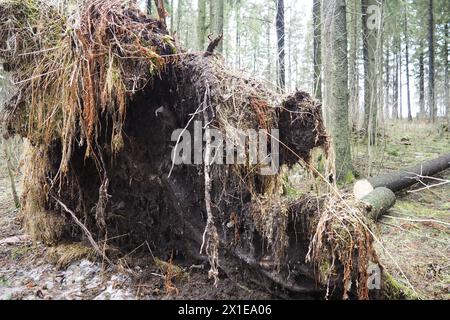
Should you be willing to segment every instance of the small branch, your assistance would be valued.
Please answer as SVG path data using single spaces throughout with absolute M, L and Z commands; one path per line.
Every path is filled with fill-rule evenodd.
M 62 202 L 59 199 L 52 195 L 50 195 L 66 212 L 70 214 L 75 223 L 82 229 L 96 253 L 103 257 L 108 263 L 108 264 L 113 265 L 111 261 L 101 250 L 96 242 L 93 238 L 91 233 L 90 232 L 82 222 L 76 217 L 75 213 L 71 210 Z
M 423 187 L 418 189 L 406 191 L 409 193 L 414 193 L 429 189 L 440 186 L 448 184 L 450 184 L 450 180 L 447 180 L 439 178 L 428 176 L 424 176 L 419 174 L 412 178 L 417 180 L 425 186 Z M 439 182 L 434 184 L 433 185 L 429 185 L 425 184 L 422 180 L 431 180 Z
M 443 221 L 432 219 L 411 219 L 398 217 L 387 215 L 383 216 L 385 217 L 404 221 L 413 222 L 421 222 L 426 223 L 424 222 L 435 223 L 445 225 L 445 226 L 450 227 L 450 223 L 445 222 Z

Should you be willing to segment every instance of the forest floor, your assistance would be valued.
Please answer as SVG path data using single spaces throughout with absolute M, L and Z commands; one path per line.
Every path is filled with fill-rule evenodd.
M 144 263 L 140 266 L 128 267 L 121 265 L 114 271 L 105 267 L 99 262 L 80 257 L 60 266 L 54 259 L 55 248 L 49 248 L 39 243 L 33 243 L 21 228 L 18 210 L 14 207 L 9 180 L 4 163 L 0 163 L 0 299 L 271 299 L 270 295 L 254 287 L 226 277 L 220 280 L 217 288 L 212 285 L 203 266 L 182 266 L 181 278 L 168 284 L 164 279 L 162 270 Z M 408 280 L 420 298 L 437 299 L 450 299 L 450 184 L 442 186 L 416 192 L 406 191 L 398 197 L 397 203 L 379 223 L 376 231 L 381 243 L 378 247 L 381 260 L 386 270 L 401 283 L 408 287 Z M 374 173 L 386 172 L 402 168 L 434 158 L 441 154 L 450 152 L 450 133 L 439 133 L 433 126 L 423 123 L 396 122 L 388 125 L 386 132 L 372 159 Z M 354 150 L 355 169 L 364 176 L 368 160 L 366 146 L 357 141 Z M 450 169 L 438 176 L 450 180 Z

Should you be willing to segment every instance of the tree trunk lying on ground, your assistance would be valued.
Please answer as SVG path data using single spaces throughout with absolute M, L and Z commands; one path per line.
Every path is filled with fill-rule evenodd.
M 448 154 L 408 168 L 362 180 L 355 183 L 353 191 L 356 198 L 366 204 L 367 214 L 370 218 L 377 220 L 391 207 L 395 204 L 395 196 L 394 192 L 399 192 L 417 183 L 446 169 L 450 168 L 450 154 Z
M 450 168 L 450 153 L 439 157 L 411 167 L 373 177 L 365 180 L 361 180 L 356 183 L 355 182 L 354 191 L 355 196 L 360 199 L 362 198 L 373 190 L 379 187 L 385 187 L 394 192 L 399 192 L 425 179 L 449 168 Z
M 395 205 L 396 199 L 395 194 L 389 189 L 384 187 L 380 187 L 375 189 L 367 195 L 362 198 L 361 200 L 365 205 L 367 212 L 367 216 L 374 220 L 377 220 L 393 206 Z
M 5 21 L 0 30 L 1 57 L 10 65 L 18 90 L 3 112 L 6 134 L 20 134 L 29 141 L 26 159 L 22 211 L 25 228 L 36 239 L 52 244 L 70 241 L 104 241 L 102 247 L 119 248 L 124 255 L 142 247 L 141 254 L 148 254 L 147 248 L 158 257 L 191 263 L 206 261 L 210 267 L 210 276 L 216 281 L 225 275 L 256 282 L 276 293 L 296 297 L 323 297 L 327 283 L 335 296 L 367 298 L 367 265 L 377 262 L 370 235 L 355 201 L 333 194 L 323 199 L 307 194 L 296 200 L 285 200 L 281 191 L 282 174 L 263 175 L 261 170 L 268 169 L 265 155 L 256 162 L 246 152 L 242 163 L 220 165 L 224 159 L 250 147 L 249 140 L 239 141 L 239 132 L 258 132 L 270 142 L 261 142 L 259 151 L 266 149 L 271 159 L 279 158 L 279 164 L 289 167 L 299 162 L 308 163 L 312 149 L 322 148 L 327 155 L 329 142 L 321 116 L 321 105 L 304 92 L 297 92 L 289 96 L 280 96 L 249 77 L 231 72 L 215 54 L 189 53 L 183 51 L 168 33 L 163 22 L 149 17 L 119 0 L 80 1 L 77 13 L 60 12 L 43 0 L 32 0 L 27 2 L 13 1 L 0 4 L 0 21 Z M 215 129 L 236 141 L 230 153 L 219 153 L 220 145 L 215 144 L 202 132 L 206 128 Z M 172 154 L 193 137 L 191 164 L 175 165 Z M 204 163 L 202 153 L 212 149 L 217 163 Z M 272 142 L 279 142 L 280 149 L 278 154 Z

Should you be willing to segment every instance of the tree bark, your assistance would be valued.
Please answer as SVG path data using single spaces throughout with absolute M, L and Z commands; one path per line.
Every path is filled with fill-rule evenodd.
M 321 0 L 314 0 L 313 3 L 313 51 L 314 73 L 313 75 L 314 79 L 314 88 L 313 93 L 317 100 L 322 100 L 321 77 L 321 18 L 320 20 L 321 14 Z
M 322 22 L 323 20 L 322 59 L 324 66 L 323 81 L 325 89 L 324 94 L 324 107 L 327 113 L 327 125 L 330 129 L 335 151 L 335 156 L 336 180 L 342 180 L 352 169 L 351 162 L 350 139 L 349 131 L 348 77 L 347 42 L 346 9 L 345 0 L 323 1 Z
M 223 37 L 224 31 L 224 0 L 217 0 L 217 11 L 216 15 L 217 19 L 217 25 L 216 34 L 218 35 L 222 35 Z M 217 51 L 222 54 L 223 52 L 223 47 L 224 41 L 221 41 L 217 47 Z
M 183 0 L 178 0 L 177 11 L 177 25 L 176 29 L 178 35 L 178 39 L 180 40 L 181 43 L 181 35 L 182 33 L 181 28 L 181 24 L 183 8 Z
M 285 32 L 284 9 L 284 0 L 277 0 L 276 28 L 277 34 L 277 45 L 278 51 L 277 55 L 278 59 L 277 70 L 277 76 L 278 86 L 279 90 L 283 92 L 285 89 L 285 81 L 286 83 L 285 76 Z
M 395 64 L 395 71 L 393 85 L 393 95 L 392 114 L 392 118 L 394 119 L 398 119 L 399 115 L 398 116 L 399 104 L 399 86 L 398 82 L 399 76 L 399 65 L 398 52 L 396 52 L 394 56 Z
M 198 50 L 203 50 L 205 49 L 206 27 L 205 25 L 206 21 L 206 0 L 198 0 L 198 9 L 197 30 L 197 46 Z
M 396 197 L 394 193 L 389 189 L 385 187 L 380 187 L 375 189 L 367 195 L 361 199 L 365 206 L 366 212 L 368 217 L 376 221 L 384 214 L 393 206 L 394 206 L 396 201 Z
M 399 119 L 403 119 L 403 87 L 402 68 L 402 51 L 401 38 L 399 33 L 398 38 L 398 45 L 399 49 L 398 53 L 399 65 L 399 98 L 398 96 L 399 102 L 399 116 L 398 114 Z
M 210 18 L 209 30 L 210 34 L 215 34 L 216 28 L 216 1 L 218 0 L 209 0 Z
M 390 89 L 390 71 L 391 73 L 390 64 L 390 48 L 388 43 L 386 46 L 385 71 L 385 99 L 384 106 L 385 116 L 390 119 L 389 105 L 390 99 L 389 101 Z
M 444 77 L 445 85 L 445 100 L 446 108 L 445 113 L 446 111 L 447 125 L 447 130 L 450 131 L 450 94 L 449 73 L 449 62 L 448 58 L 449 52 L 448 46 L 449 32 L 449 26 L 450 22 L 447 22 L 444 27 L 444 36 L 445 41 L 444 48 L 444 53 L 445 59 L 444 57 L 445 65 Z
M 406 71 L 407 91 L 407 101 L 408 121 L 412 121 L 411 101 L 410 94 L 410 84 L 409 63 L 409 46 L 408 29 L 407 8 L 405 8 L 404 27 L 405 47 L 405 56 L 406 62 L 405 60 L 406 66 Z
M 237 69 L 240 69 L 241 65 L 241 57 L 240 38 L 240 28 L 241 24 L 240 22 L 241 18 L 240 13 L 241 0 L 236 0 L 235 14 L 236 22 L 236 32 L 235 39 L 236 51 L 236 55 L 235 60 L 236 58 L 236 62 L 235 64 Z
M 348 11 L 350 21 L 348 22 L 349 28 L 349 97 L 349 107 L 351 111 L 351 115 L 350 117 L 351 123 L 351 127 L 356 130 L 358 126 L 359 114 L 359 72 L 357 66 L 358 54 L 358 47 L 359 49 L 358 41 L 359 37 L 358 36 L 359 32 L 358 27 L 359 15 L 358 0 L 352 0 L 347 2 L 350 6 Z
M 450 154 L 446 154 L 434 159 L 415 166 L 410 167 L 397 171 L 377 176 L 367 179 L 371 186 L 375 189 L 379 187 L 385 187 L 394 192 L 398 192 L 415 184 L 418 182 L 418 175 L 425 177 L 432 176 L 446 169 L 450 168 Z
M 172 0 L 170 0 L 170 30 L 169 30 L 172 34 L 174 31 L 174 1 Z
M 431 122 L 436 122 L 437 110 L 435 100 L 435 94 L 434 85 L 435 79 L 434 46 L 434 25 L 433 4 L 433 0 L 429 0 L 428 5 L 428 52 L 429 64 L 428 73 L 429 71 L 428 78 L 428 99 Z
M 426 118 L 425 117 L 425 113 L 426 115 L 425 108 L 425 79 L 424 58 L 424 52 L 423 43 L 421 40 L 419 51 L 420 49 L 419 56 L 419 97 L 420 119 Z
M 378 6 L 378 0 L 362 0 L 361 10 L 362 10 L 363 47 L 364 67 L 364 126 L 368 138 L 371 145 L 375 144 L 377 123 L 377 112 L 378 108 L 377 104 L 378 92 L 376 54 L 378 35 L 379 20 L 372 21 L 374 20 L 374 13 L 368 10 L 373 6 Z

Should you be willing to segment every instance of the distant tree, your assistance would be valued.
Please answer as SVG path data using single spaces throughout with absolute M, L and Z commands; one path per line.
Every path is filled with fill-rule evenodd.
M 217 7 L 216 8 L 216 17 L 217 21 L 216 30 L 215 34 L 224 36 L 224 0 L 216 0 Z M 217 51 L 221 53 L 223 53 L 223 48 L 224 40 L 220 41 L 217 47 Z
M 277 34 L 277 44 L 278 52 L 277 77 L 278 87 L 281 91 L 285 90 L 286 83 L 285 70 L 285 31 L 284 8 L 284 0 L 277 0 L 276 28 Z
M 314 94 L 317 99 L 322 100 L 321 79 L 321 18 L 320 20 L 321 14 L 321 0 L 313 0 L 313 51 L 314 73 L 313 72 L 314 80 Z
M 437 113 L 437 108 L 435 100 L 435 62 L 434 39 L 434 21 L 433 4 L 433 0 L 429 0 L 428 3 L 428 64 L 428 101 L 431 121 L 434 122 L 436 121 Z
M 405 65 L 406 70 L 407 90 L 407 105 L 408 117 L 408 121 L 412 121 L 411 101 L 410 92 L 410 83 L 409 62 L 409 43 L 408 22 L 408 11 L 407 2 L 406 2 L 404 14 L 404 31 L 405 53 L 405 60 L 406 58 Z
M 358 124 L 359 112 L 359 82 L 358 61 L 358 57 L 360 26 L 359 22 L 360 20 L 360 0 L 350 0 L 346 2 L 348 7 L 347 14 L 349 50 L 349 106 L 351 113 L 350 118 L 352 127 L 356 128 Z
M 207 32 L 206 25 L 206 0 L 198 0 L 198 9 L 197 30 L 197 49 L 200 50 L 204 50 L 205 48 L 206 30 Z
M 216 4 L 217 0 L 209 0 L 209 7 L 210 11 L 209 18 L 209 30 L 210 34 L 215 34 L 216 30 Z
M 445 98 L 444 102 L 446 106 L 445 113 L 446 111 L 447 123 L 447 130 L 450 130 L 450 94 L 449 73 L 449 59 L 448 61 L 449 51 L 448 43 L 449 37 L 449 28 L 450 22 L 446 22 L 444 26 L 444 40 L 445 38 L 444 45 L 444 59 L 445 65 L 444 78 L 445 84 L 444 82 L 445 90 Z
M 377 65 L 377 59 L 378 33 L 380 26 L 379 15 L 378 10 L 380 10 L 378 0 L 362 0 L 361 4 L 362 16 L 363 44 L 364 72 L 364 125 L 370 144 L 375 144 L 377 123 L 378 101 L 378 96 Z

